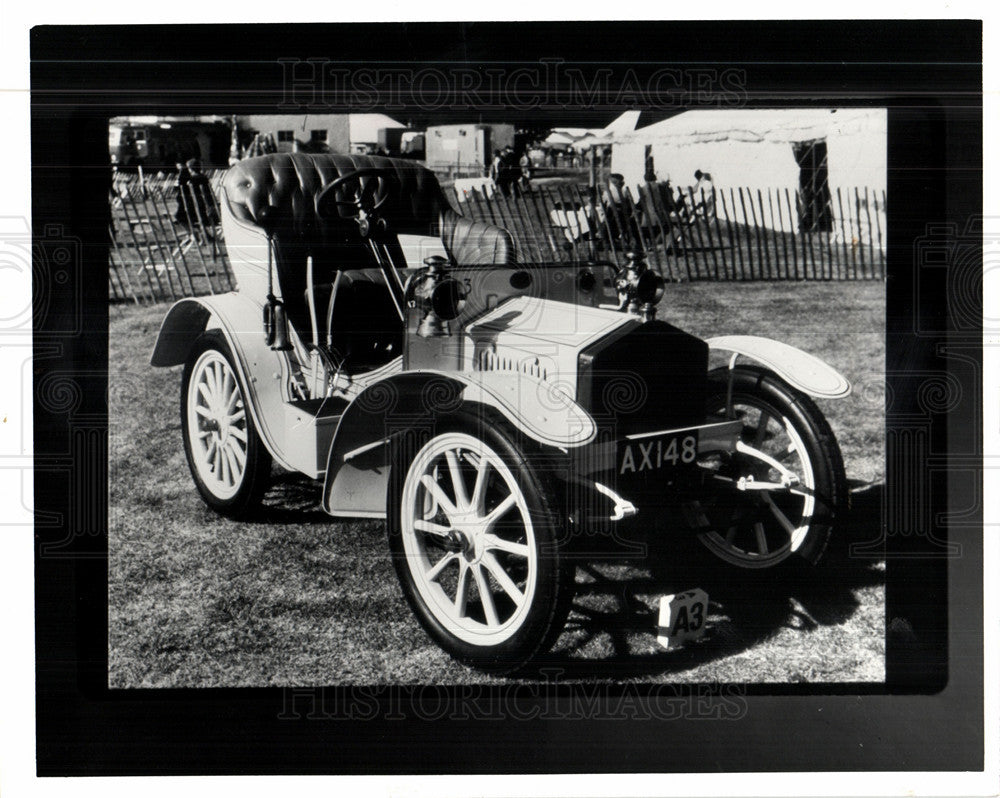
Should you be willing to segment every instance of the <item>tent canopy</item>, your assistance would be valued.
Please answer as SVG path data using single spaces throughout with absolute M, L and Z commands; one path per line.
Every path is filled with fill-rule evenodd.
M 615 140 L 626 142 L 668 142 L 672 140 L 689 144 L 725 141 L 792 143 L 827 137 L 832 134 L 849 134 L 861 132 L 885 132 L 886 116 L 882 109 L 828 109 L 757 109 L 726 111 L 708 110 L 688 111 L 652 125 L 618 135 Z

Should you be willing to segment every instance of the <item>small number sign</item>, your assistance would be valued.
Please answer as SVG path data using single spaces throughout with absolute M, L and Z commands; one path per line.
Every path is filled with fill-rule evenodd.
M 708 612 L 708 597 L 704 590 L 698 588 L 684 592 L 661 597 L 657 641 L 666 648 L 675 648 L 691 640 L 699 638 L 704 634 Z

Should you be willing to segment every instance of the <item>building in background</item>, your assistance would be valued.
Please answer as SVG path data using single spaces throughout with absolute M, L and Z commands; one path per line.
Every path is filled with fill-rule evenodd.
M 350 114 L 307 114 L 285 115 L 270 114 L 266 115 L 246 115 L 236 117 L 242 139 L 251 140 L 257 133 L 261 137 L 271 136 L 278 152 L 300 151 L 347 153 L 351 152 Z
M 405 125 L 384 114 L 378 113 L 370 114 L 349 114 L 350 138 L 350 152 L 357 154 L 370 154 L 382 149 L 391 154 L 398 152 L 398 136 L 406 129 Z
M 140 166 L 148 170 L 173 170 L 176 163 L 197 157 L 207 169 L 227 166 L 231 134 L 229 126 L 222 117 L 132 116 L 112 118 L 109 123 L 109 157 L 112 164 L 120 169 L 134 169 Z
M 798 222 L 801 229 L 827 230 L 839 199 L 855 203 L 855 189 L 876 198 L 881 210 L 886 183 L 887 133 L 886 109 L 759 109 L 726 111 L 704 110 L 689 111 L 649 126 L 616 134 L 612 147 L 612 171 L 621 173 L 631 190 L 653 176 L 657 182 L 670 181 L 674 189 L 696 185 L 695 171 L 709 173 L 715 189 L 728 199 L 728 189 L 749 189 L 752 194 L 788 191 L 794 203 L 795 191 L 799 192 Z M 730 213 L 734 220 L 750 221 L 738 201 Z M 764 214 L 766 226 L 773 226 L 768 214 Z
M 454 124 L 428 127 L 425 136 L 425 149 L 426 165 L 433 170 L 453 175 L 482 175 L 489 165 L 494 151 L 515 145 L 514 126 L 510 124 Z

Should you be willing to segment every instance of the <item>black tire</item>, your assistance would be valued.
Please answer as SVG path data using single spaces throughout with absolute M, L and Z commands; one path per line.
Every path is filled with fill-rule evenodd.
M 388 540 L 395 568 L 406 599 L 427 634 L 452 657 L 465 664 L 493 674 L 514 674 L 552 647 L 564 627 L 572 598 L 575 568 L 558 546 L 558 517 L 555 501 L 547 480 L 515 442 L 515 434 L 501 419 L 460 412 L 437 422 L 432 433 L 412 436 L 396 443 L 387 501 Z M 463 533 L 444 507 L 418 479 L 426 472 L 456 507 L 462 507 L 447 461 L 449 448 L 457 463 L 468 501 L 477 501 L 478 453 L 485 452 L 490 466 L 478 517 L 486 516 L 518 488 L 516 503 L 492 528 L 507 548 L 524 547 L 525 554 L 517 554 L 482 543 L 487 536 L 477 537 L 472 521 Z M 523 599 L 521 606 L 490 569 L 494 563 L 501 567 Z M 451 530 L 445 537 L 416 530 L 416 523 L 429 521 Z M 488 602 L 493 608 L 493 626 L 478 586 L 477 568 L 486 579 Z M 447 558 L 453 558 L 436 577 L 428 575 Z M 462 610 L 457 609 L 459 589 L 463 587 Z
M 812 496 L 786 491 L 739 491 L 734 488 L 741 476 L 772 483 L 782 478 L 780 472 L 752 456 L 738 454 L 720 459 L 716 492 L 712 498 L 701 502 L 698 539 L 712 554 L 732 566 L 757 569 L 796 566 L 804 561 L 816 565 L 825 553 L 837 522 L 842 520 L 846 511 L 847 485 L 841 452 L 827 421 L 811 399 L 765 369 L 742 366 L 734 369 L 732 402 L 738 417 L 744 418 L 743 442 L 769 454 L 803 479 L 800 486 Z M 721 415 L 726 406 L 728 369 L 720 368 L 709 373 L 708 413 Z
M 182 433 L 186 458 L 196 487 L 206 504 L 221 515 L 234 518 L 244 517 L 258 506 L 269 484 L 272 460 L 257 431 L 245 400 L 247 393 L 227 342 L 218 331 L 212 330 L 200 336 L 193 347 L 184 367 L 180 401 Z M 191 405 L 192 399 L 204 409 L 208 401 L 203 393 L 198 393 L 198 384 L 209 367 L 213 374 L 221 374 L 227 396 L 234 396 L 232 413 L 238 419 L 225 425 L 216 418 L 200 421 L 203 417 Z M 214 463 L 208 463 L 214 452 L 220 453 Z M 193 432 L 199 436 L 196 441 L 192 436 Z M 242 472 L 236 474 L 241 464 Z M 243 455 L 242 465 L 239 455 Z

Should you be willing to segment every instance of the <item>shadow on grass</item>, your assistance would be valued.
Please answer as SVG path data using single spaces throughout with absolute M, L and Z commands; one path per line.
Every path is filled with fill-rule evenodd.
M 874 567 L 880 558 L 850 556 L 851 544 L 869 544 L 880 539 L 884 485 L 853 485 L 852 509 L 820 565 L 757 571 L 734 569 L 718 561 L 693 539 L 664 540 L 651 548 L 648 560 L 580 559 L 575 598 L 567 625 L 554 650 L 519 677 L 532 681 L 544 677 L 540 669 L 559 668 L 561 680 L 593 680 L 641 678 L 690 670 L 759 647 L 787 628 L 804 632 L 846 623 L 861 609 L 855 594 L 859 589 L 884 585 L 885 572 Z M 300 474 L 276 473 L 262 508 L 247 522 L 278 527 L 285 525 L 330 525 L 332 520 L 320 507 L 322 485 Z M 674 651 L 663 650 L 654 642 L 658 620 L 655 597 L 696 587 L 706 590 L 711 602 L 707 635 L 703 640 Z M 270 544 L 280 552 L 288 543 L 277 538 Z M 323 560 L 316 565 L 319 575 L 329 565 Z
M 807 631 L 848 622 L 860 607 L 854 591 L 884 584 L 885 572 L 874 567 L 879 558 L 850 556 L 850 544 L 867 544 L 880 538 L 884 485 L 855 487 L 850 515 L 819 565 L 755 571 L 733 569 L 715 559 L 695 542 L 660 546 L 647 564 L 650 576 L 637 575 L 636 568 L 609 569 L 623 574 L 619 579 L 590 563 L 579 566 L 575 600 L 566 629 L 556 648 L 538 667 L 562 669 L 562 679 L 629 678 L 686 670 L 760 646 L 785 628 Z M 660 596 L 696 587 L 704 589 L 710 597 L 709 627 L 705 639 L 672 652 L 653 645 L 659 613 L 637 596 Z M 635 651 L 636 635 L 648 636 L 651 651 Z M 540 678 L 537 668 L 523 674 L 524 678 Z M 593 649 L 611 652 L 597 657 Z M 581 574 L 590 581 L 580 583 Z
M 322 482 L 314 480 L 303 474 L 296 472 L 276 472 L 272 474 L 271 484 L 260 507 L 251 515 L 241 520 L 246 523 L 276 525 L 292 524 L 301 525 L 321 524 L 328 525 L 337 522 L 322 509 Z

